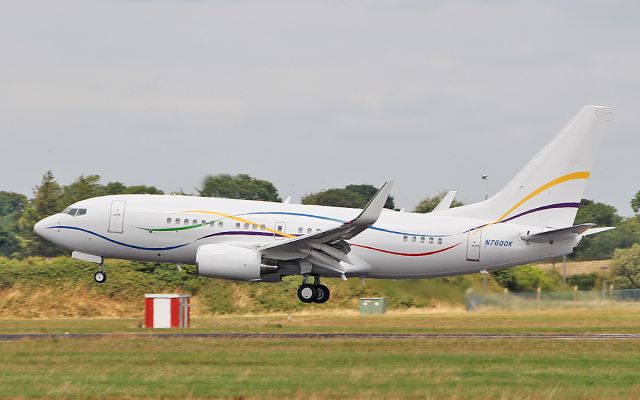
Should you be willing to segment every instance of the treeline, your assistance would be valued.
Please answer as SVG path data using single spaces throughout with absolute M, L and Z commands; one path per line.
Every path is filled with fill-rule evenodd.
M 44 175 L 40 184 L 34 188 L 34 197 L 30 199 L 21 194 L 0 191 L 0 255 L 10 257 L 43 256 L 47 257 L 65 254 L 62 250 L 43 240 L 33 232 L 33 225 L 39 220 L 55 213 L 78 201 L 98 196 L 120 194 L 164 194 L 161 190 L 153 186 L 140 185 L 128 186 L 120 182 L 101 183 L 100 175 L 81 176 L 69 185 L 62 185 L 57 182 L 52 172 L 48 171 Z M 640 241 L 640 191 L 631 201 L 632 208 L 636 215 L 628 218 L 621 217 L 613 206 L 588 200 L 583 200 L 576 219 L 576 224 L 592 222 L 600 226 L 615 226 L 617 229 L 584 239 L 572 257 L 579 260 L 610 259 L 616 250 L 629 248 Z M 245 174 L 234 175 L 220 174 L 206 177 L 196 193 L 200 196 L 269 201 L 278 202 L 282 201 L 277 189 L 271 182 L 255 178 Z M 376 187 L 366 184 L 353 184 L 340 188 L 333 188 L 306 195 L 300 201 L 305 204 L 358 208 L 362 208 L 377 191 Z M 446 192 L 423 199 L 413 211 L 420 213 L 430 212 L 438 203 Z M 394 198 L 389 196 L 385 208 L 396 209 Z M 453 207 L 464 205 L 454 200 Z

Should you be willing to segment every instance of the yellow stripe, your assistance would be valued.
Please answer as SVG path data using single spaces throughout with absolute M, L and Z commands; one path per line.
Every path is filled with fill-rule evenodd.
M 224 213 L 211 211 L 201 210 L 188 210 L 184 212 L 193 213 L 198 213 L 203 214 L 216 215 L 231 219 L 239 222 L 246 223 L 253 225 L 262 225 L 255 222 L 238 217 Z M 265 230 L 274 234 L 289 238 L 296 238 L 296 236 L 265 227 Z
M 581 179 L 588 179 L 590 175 L 590 172 L 575 172 L 560 177 L 549 182 L 541 186 L 532 192 L 517 203 L 504 214 L 493 223 L 501 222 L 504 219 L 523 204 L 534 197 L 551 188 L 561 183 L 572 180 Z

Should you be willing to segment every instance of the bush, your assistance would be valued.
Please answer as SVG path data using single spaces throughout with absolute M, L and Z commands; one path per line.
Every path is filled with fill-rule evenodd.
M 521 266 L 492 272 L 493 278 L 503 287 L 505 287 L 512 291 L 517 292 L 534 291 L 539 287 L 543 290 L 550 291 L 558 288 L 562 285 L 560 275 L 555 271 L 546 271 L 530 265 Z
M 596 287 L 596 283 L 597 283 L 599 279 L 597 273 L 591 273 L 589 274 L 580 274 L 567 277 L 567 285 L 572 287 L 577 286 L 579 290 L 592 290 Z

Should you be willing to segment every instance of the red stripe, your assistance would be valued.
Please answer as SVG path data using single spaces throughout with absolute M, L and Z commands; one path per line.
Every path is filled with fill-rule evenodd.
M 401 256 L 414 257 L 423 256 L 427 256 L 443 252 L 451 249 L 461 244 L 462 242 L 452 245 L 452 246 L 434 251 L 422 253 L 405 253 L 395 252 L 363 245 L 351 244 L 353 246 L 359 247 L 389 254 Z
M 179 311 L 180 309 L 179 298 L 171 298 L 171 327 L 174 328 L 179 328 Z
M 153 328 L 153 298 L 146 298 L 145 301 L 145 327 L 148 328 Z

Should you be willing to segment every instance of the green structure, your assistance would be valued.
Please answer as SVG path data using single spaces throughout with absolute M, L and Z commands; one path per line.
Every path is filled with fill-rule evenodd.
M 383 314 L 386 312 L 387 304 L 386 298 L 359 298 L 359 306 L 360 314 Z

